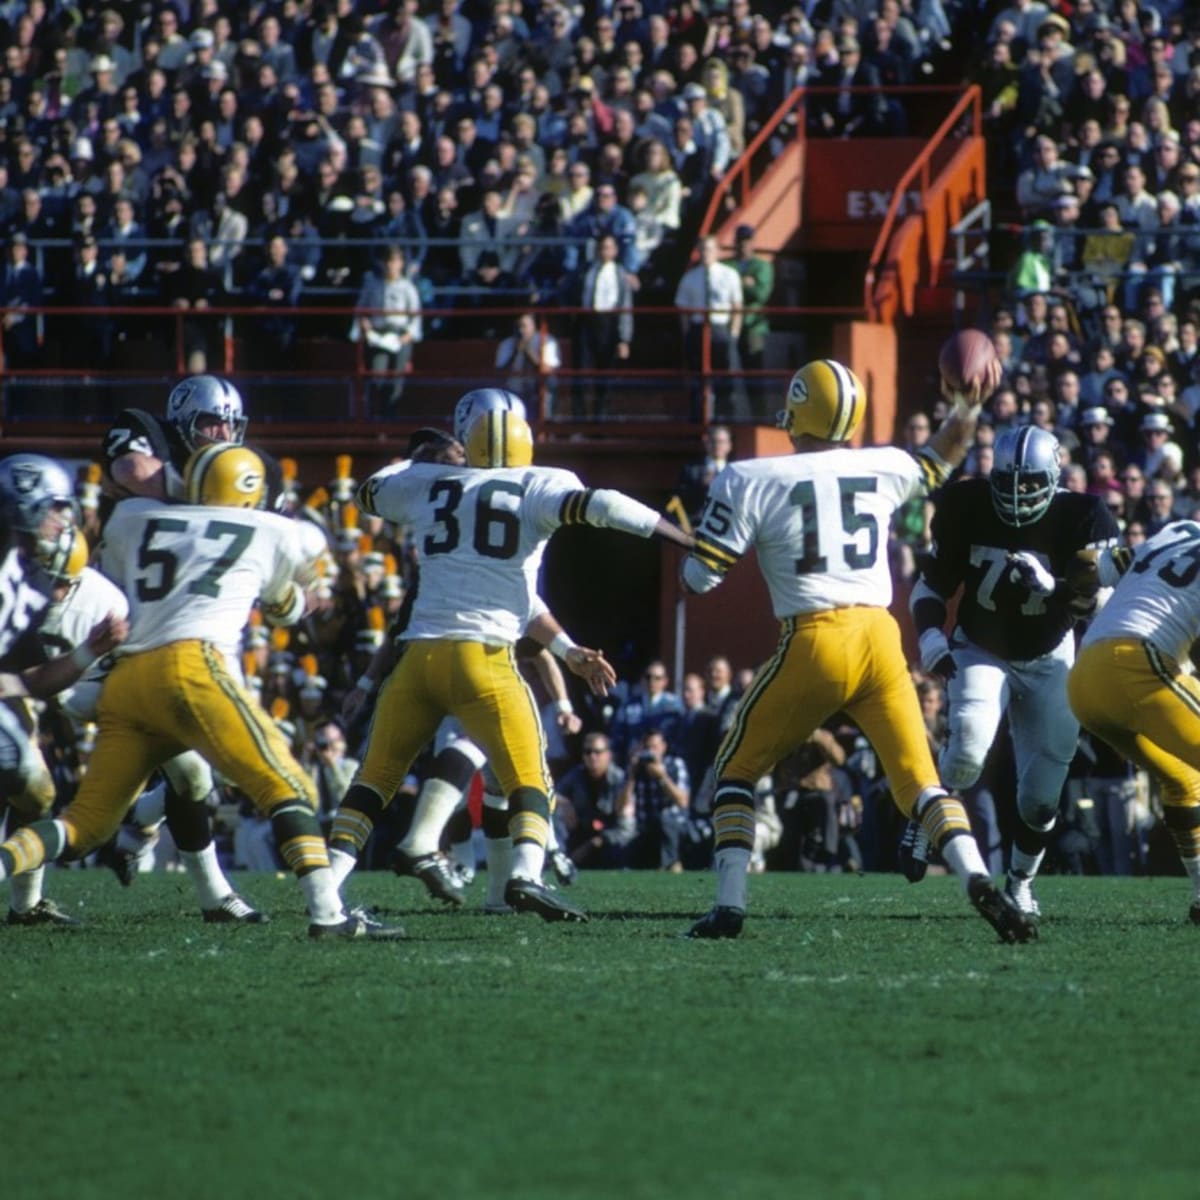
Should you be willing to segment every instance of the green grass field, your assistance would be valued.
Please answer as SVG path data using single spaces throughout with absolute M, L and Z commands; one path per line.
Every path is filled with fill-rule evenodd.
M 1045 879 L 1039 890 L 1047 915 L 1039 944 L 1003 947 L 946 878 L 911 887 L 897 877 L 767 876 L 751 881 L 752 919 L 739 942 L 695 943 L 677 936 L 711 902 L 710 876 L 584 875 L 573 894 L 594 913 L 588 926 L 548 926 L 531 916 L 491 918 L 427 906 L 417 883 L 379 874 L 353 878 L 347 895 L 401 916 L 412 940 L 398 945 L 309 943 L 295 885 L 258 875 L 238 884 L 275 917 L 265 929 L 203 926 L 181 876 L 145 876 L 125 892 L 103 871 L 54 873 L 48 891 L 88 922 L 75 932 L 2 928 L 5 1113 L 0 1194 L 8 1200 L 168 1197 L 492 1198 L 841 1197 L 1190 1197 L 1197 1194 L 1194 1089 L 1198 929 L 1187 926 L 1184 880 Z

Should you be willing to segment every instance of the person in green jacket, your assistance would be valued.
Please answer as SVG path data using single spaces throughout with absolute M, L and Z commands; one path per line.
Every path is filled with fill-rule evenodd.
M 774 286 L 774 267 L 772 263 L 755 255 L 753 246 L 754 230 L 750 225 L 738 225 L 735 234 L 736 258 L 734 265 L 742 280 L 744 313 L 740 343 L 742 368 L 749 372 L 763 370 L 767 336 L 770 331 L 769 319 L 763 310 L 770 302 Z M 751 375 L 747 381 L 749 393 L 756 401 L 767 393 L 767 380 Z

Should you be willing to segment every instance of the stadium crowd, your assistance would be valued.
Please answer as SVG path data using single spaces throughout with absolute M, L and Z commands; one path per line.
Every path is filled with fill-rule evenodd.
M 338 2 L 266 4 L 47 5 L 15 0 L 0 12 L 0 237 L 9 248 L 0 306 L 6 308 L 5 352 L 11 366 L 100 366 L 127 361 L 120 344 L 145 337 L 146 324 L 120 316 L 61 322 L 70 337 L 40 336 L 45 327 L 18 311 L 41 303 L 92 309 L 156 304 L 194 312 L 229 305 L 280 307 L 378 302 L 387 256 L 399 248 L 410 289 L 398 311 L 463 308 L 465 319 L 352 331 L 404 370 L 407 343 L 426 337 L 506 332 L 476 308 L 596 303 L 593 263 L 615 261 L 621 282 L 601 284 L 600 307 L 671 305 L 715 184 L 792 89 L 803 84 L 868 87 L 927 80 L 949 70 L 952 21 L 971 15 L 963 2 L 804 5 L 626 0 L 619 3 Z M 815 135 L 883 134 L 904 124 L 901 105 L 849 92 L 814 103 L 809 122 Z M 298 329 L 294 315 L 258 321 L 248 368 L 284 366 Z M 220 325 L 200 315 L 183 326 L 185 360 L 194 372 L 213 364 Z M 327 316 L 304 327 L 341 338 L 352 325 Z M 616 253 L 605 259 L 602 243 L 611 235 Z

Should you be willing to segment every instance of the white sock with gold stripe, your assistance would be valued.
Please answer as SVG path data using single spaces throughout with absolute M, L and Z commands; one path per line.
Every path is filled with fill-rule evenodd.
M 43 865 L 28 872 L 15 876 L 12 880 L 10 891 L 10 906 L 16 913 L 28 913 L 42 900 L 45 869 Z
M 200 851 L 179 851 L 179 857 L 196 890 L 201 909 L 218 908 L 225 897 L 231 894 L 232 890 L 218 863 L 215 845 L 211 843 Z
M 967 833 L 949 839 L 939 847 L 943 860 L 953 870 L 965 887 L 972 876 L 989 874 L 974 838 Z
M 1200 904 L 1200 858 L 1182 858 L 1181 860 L 1193 887 L 1193 903 Z
M 456 808 L 462 796 L 462 789 L 441 779 L 432 778 L 427 780 L 421 789 L 411 827 L 399 847 L 406 854 L 416 857 L 437 853 L 443 828 Z
M 337 848 L 331 847 L 328 852 L 330 866 L 337 888 L 341 886 L 354 870 L 357 864 L 357 857 Z
M 752 851 L 739 846 L 719 849 L 715 855 L 715 867 L 717 874 L 717 905 L 723 907 L 731 907 L 746 911 L 747 875 Z
M 513 846 L 511 877 L 537 882 L 541 882 L 545 858 L 545 851 L 543 846 L 535 842 L 521 842 Z
M 345 911 L 331 868 L 318 868 L 299 877 L 298 881 L 305 895 L 308 911 L 314 923 L 325 925 L 337 924 L 346 919 Z
M 485 907 L 496 907 L 505 903 L 504 897 L 505 887 L 512 872 L 513 847 L 511 838 L 495 838 L 489 837 L 485 840 L 487 864 L 487 873 Z

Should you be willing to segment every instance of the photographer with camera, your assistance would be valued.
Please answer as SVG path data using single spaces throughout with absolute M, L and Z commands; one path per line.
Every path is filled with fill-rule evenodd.
M 306 764 L 309 773 L 315 782 L 319 801 L 318 817 L 323 832 L 328 834 L 334 815 L 351 783 L 359 765 L 358 761 L 346 754 L 347 746 L 344 730 L 338 722 L 331 720 L 318 724 L 312 743 L 311 757 Z
M 582 760 L 558 780 L 555 790 L 557 799 L 556 817 L 562 821 L 567 833 L 567 844 L 572 860 L 578 865 L 593 868 L 616 868 L 626 865 L 628 848 L 635 835 L 632 805 L 624 806 L 626 773 L 614 763 L 610 741 L 603 732 L 594 731 L 586 734 L 582 748 Z
M 686 766 L 681 758 L 668 752 L 667 739 L 659 729 L 651 729 L 635 743 L 629 757 L 626 781 L 620 797 L 620 813 L 633 817 L 635 836 L 629 847 L 627 866 L 655 868 L 680 873 L 686 865 L 694 865 L 701 856 L 694 848 L 706 845 L 707 831 L 692 819 L 690 811 L 690 783 Z

